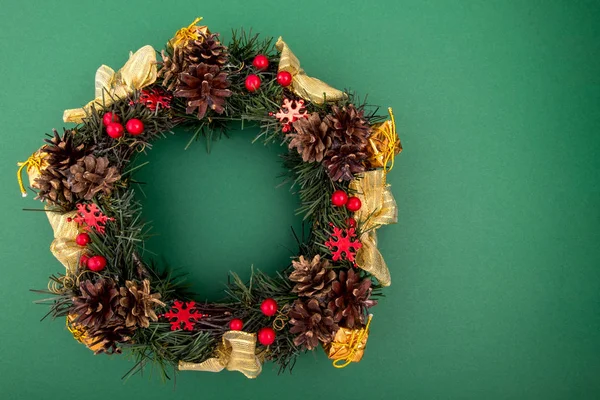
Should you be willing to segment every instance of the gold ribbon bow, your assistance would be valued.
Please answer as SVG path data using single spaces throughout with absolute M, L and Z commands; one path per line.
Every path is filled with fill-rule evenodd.
M 17 175 L 18 183 L 23 197 L 27 197 L 27 192 L 24 185 L 22 178 L 22 172 L 25 168 L 31 188 L 36 186 L 35 181 L 40 175 L 43 170 L 48 166 L 47 157 L 47 153 L 43 152 L 43 147 L 37 151 L 30 156 L 25 162 L 21 162 L 17 163 L 18 168 Z
M 280 59 L 278 71 L 288 71 L 293 77 L 291 87 L 295 94 L 306 100 L 316 104 L 322 104 L 326 102 L 333 102 L 348 98 L 347 94 L 330 86 L 317 78 L 309 77 L 301 67 L 298 58 L 292 52 L 280 36 L 276 43 L 276 47 L 280 52 Z
M 240 331 L 227 331 L 223 335 L 221 344 L 217 347 L 216 356 L 201 363 L 192 363 L 183 361 L 179 361 L 179 370 L 205 371 L 212 372 L 219 372 L 226 368 L 229 371 L 239 371 L 248 378 L 252 379 L 257 377 L 263 368 L 258 356 L 255 354 L 256 342 L 256 335 Z
M 361 201 L 362 207 L 353 215 L 359 225 L 362 233 L 360 239 L 362 246 L 356 253 L 356 264 L 360 267 L 374 276 L 382 286 L 390 286 L 391 280 L 389 270 L 382 256 L 377 247 L 377 241 L 376 230 L 381 226 L 397 222 L 397 208 L 395 200 L 385 180 L 385 170 L 380 169 L 366 172 L 360 177 L 351 181 L 349 187 Z
M 206 35 L 210 33 L 207 26 L 197 26 L 196 24 L 202 20 L 202 17 L 198 17 L 188 26 L 182 28 L 177 31 L 175 35 L 168 43 L 172 48 L 183 46 L 190 40 L 196 40 L 200 39 L 200 35 Z
M 50 223 L 54 232 L 54 239 L 50 247 L 52 253 L 65 267 L 70 274 L 76 274 L 79 260 L 82 253 L 82 247 L 75 242 L 76 237 L 79 232 L 79 225 L 71 219 L 77 216 L 77 211 L 73 211 L 66 213 L 60 213 L 51 211 L 46 208 L 46 213 Z
M 373 131 L 368 140 L 369 144 L 367 151 L 369 155 L 368 161 L 371 168 L 383 168 L 386 173 L 392 170 L 394 165 L 394 159 L 402 150 L 402 146 L 396 130 L 395 120 L 391 106 L 387 109 L 391 118 L 381 123 L 373 126 Z
M 124 98 L 130 95 L 135 91 L 143 88 L 155 82 L 157 78 L 156 53 L 152 46 L 146 45 L 134 53 L 130 53 L 130 58 L 120 70 L 116 72 L 111 68 L 105 65 L 98 68 L 95 77 L 95 99 L 88 103 L 82 108 L 65 110 L 63 117 L 64 122 L 68 122 L 81 123 L 86 115 L 88 115 L 92 108 L 109 106 L 116 100 Z
M 334 339 L 328 347 L 328 358 L 334 360 L 332 364 L 336 368 L 343 368 L 354 362 L 358 362 L 362 359 L 368 338 L 369 328 L 372 318 L 372 314 L 370 314 L 367 323 L 364 328 L 356 329 L 340 328 L 336 333 Z

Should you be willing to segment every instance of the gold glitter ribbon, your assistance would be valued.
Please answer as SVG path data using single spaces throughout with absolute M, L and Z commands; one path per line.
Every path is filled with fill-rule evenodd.
M 66 326 L 69 331 L 73 336 L 75 340 L 83 344 L 91 350 L 96 354 L 98 354 L 102 348 L 102 342 L 95 342 L 93 338 L 88 335 L 86 328 L 79 324 L 75 322 L 76 316 L 70 313 L 66 318 Z
M 216 348 L 216 357 L 211 358 L 201 363 L 192 363 L 183 361 L 179 361 L 179 370 L 205 371 L 212 372 L 219 372 L 226 368 L 229 371 L 239 371 L 248 378 L 252 379 L 257 377 L 262 370 L 262 365 L 259 358 L 256 354 L 256 335 L 240 331 L 228 331 L 223 334 L 222 343 Z
M 332 364 L 336 368 L 343 368 L 354 362 L 358 362 L 362 359 L 368 338 L 369 328 L 372 318 L 370 314 L 367 323 L 362 329 L 355 329 L 341 328 L 337 331 L 333 341 L 328 346 L 328 358 L 334 360 Z
M 116 72 L 110 67 L 103 65 L 96 70 L 95 81 L 95 99 L 88 103 L 82 108 L 65 110 L 63 117 L 64 122 L 68 122 L 81 123 L 92 108 L 109 106 L 116 100 L 122 99 L 130 95 L 135 91 L 150 85 L 155 82 L 157 77 L 156 56 L 156 52 L 152 46 L 146 45 L 134 53 L 130 53 L 130 58 L 120 70 Z
M 189 26 L 179 29 L 171 40 L 167 44 L 173 48 L 183 46 L 190 40 L 198 40 L 201 34 L 205 35 L 210 33 L 207 26 L 197 26 L 196 24 L 202 20 L 202 17 L 197 17 Z
M 68 220 L 77 216 L 77 211 L 73 211 L 66 213 L 53 212 L 46 207 L 46 213 L 50 223 L 54 232 L 54 239 L 50 247 L 52 254 L 65 266 L 68 274 L 74 275 L 77 271 L 78 262 L 82 252 L 82 248 L 74 241 L 79 232 L 79 227 L 77 223 L 73 221 Z
M 348 98 L 347 94 L 330 86 L 319 79 L 308 76 L 302 68 L 298 59 L 292 52 L 280 36 L 276 43 L 276 47 L 280 52 L 280 59 L 278 71 L 288 71 L 293 77 L 291 88 L 295 94 L 306 100 L 316 104 L 322 104 L 326 102 L 333 102 Z
M 40 175 L 43 170 L 47 167 L 48 163 L 46 159 L 47 153 L 43 152 L 43 147 L 37 151 L 30 156 L 25 162 L 20 162 L 16 164 L 19 168 L 17 172 L 17 178 L 21 193 L 23 197 L 27 197 L 27 192 L 24 185 L 22 177 L 22 171 L 25 169 L 31 187 L 35 187 L 35 181 Z
M 391 282 L 390 272 L 377 246 L 377 239 L 376 230 L 381 226 L 397 222 L 397 208 L 395 200 L 386 182 L 386 175 L 383 169 L 365 172 L 358 178 L 351 181 L 349 187 L 361 201 L 362 207 L 353 215 L 359 225 L 362 233 L 360 239 L 362 246 L 356 253 L 356 264 L 360 267 L 374 276 L 382 286 L 389 286 Z
M 369 163 L 372 168 L 383 168 L 386 173 L 393 169 L 395 156 L 399 154 L 402 150 L 402 146 L 396 131 L 395 119 L 391 107 L 388 110 L 390 119 L 380 124 L 373 126 L 373 131 L 369 139 L 369 146 L 367 150 L 369 154 Z

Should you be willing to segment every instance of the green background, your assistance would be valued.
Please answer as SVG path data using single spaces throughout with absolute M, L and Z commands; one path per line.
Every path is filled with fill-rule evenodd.
M 0 85 L 1 173 L 0 386 L 1 399 L 280 399 L 595 399 L 600 398 L 600 107 L 600 4 L 592 1 L 268 1 L 1 1 Z M 321 352 L 301 356 L 292 375 L 281 375 L 268 363 L 258 380 L 251 381 L 236 373 L 181 373 L 176 386 L 148 376 L 119 381 L 132 363 L 123 357 L 94 356 L 71 338 L 61 321 L 38 322 L 46 309 L 31 303 L 38 297 L 27 290 L 45 286 L 47 276 L 63 268 L 50 254 L 51 230 L 42 213 L 20 211 L 41 206 L 30 198 L 22 201 L 15 181 L 15 164 L 39 147 L 44 133 L 62 126 L 62 110 L 80 106 L 92 98 L 94 70 L 103 63 L 119 68 L 129 52 L 149 43 L 159 48 L 177 29 L 199 15 L 227 40 L 230 28 L 244 27 L 272 36 L 283 35 L 310 74 L 337 86 L 370 94 L 370 103 L 394 107 L 404 150 L 389 178 L 399 205 L 399 224 L 381 229 L 381 249 L 390 266 L 394 282 L 375 311 L 368 349 L 362 362 L 338 371 Z M 201 141 L 184 152 L 188 134 L 181 132 L 158 144 L 148 157 L 145 218 L 154 221 L 157 235 L 147 248 L 190 273 L 190 281 L 203 298 L 218 299 L 229 269 L 247 276 L 251 264 L 271 272 L 283 267 L 295 245 L 289 229 L 301 221 L 292 215 L 298 200 L 285 187 L 277 188 L 280 148 L 250 144 L 255 130 L 233 131 L 231 139 L 216 143 L 208 156 Z

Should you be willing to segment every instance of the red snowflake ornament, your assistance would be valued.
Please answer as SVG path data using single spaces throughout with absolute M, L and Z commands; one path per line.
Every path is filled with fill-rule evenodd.
M 161 108 L 166 109 L 170 108 L 170 105 L 173 97 L 172 94 L 163 89 L 159 87 L 148 89 L 142 89 L 139 97 L 138 102 L 145 105 L 149 109 L 152 111 L 156 111 L 156 110 Z M 132 106 L 134 103 L 132 100 L 130 103 Z
M 169 323 L 171 324 L 171 330 L 173 331 L 182 329 L 188 331 L 192 331 L 196 322 L 207 315 L 200 312 L 194 309 L 196 304 L 194 301 L 184 302 L 176 300 L 169 311 L 161 315 L 163 317 L 169 319 Z
M 324 244 L 331 250 L 333 262 L 341 259 L 345 259 L 351 262 L 355 262 L 355 252 L 363 246 L 356 238 L 355 228 L 348 228 L 344 229 L 333 226 L 333 232 L 332 237 Z
M 84 231 L 89 231 L 92 229 L 96 230 L 100 234 L 105 234 L 105 226 L 108 221 L 114 221 L 114 218 L 110 218 L 103 214 L 102 212 L 95 203 L 80 203 L 76 205 L 77 209 L 77 217 L 67 219 L 69 222 L 73 221 L 82 226 Z
M 304 100 L 291 100 L 286 98 L 283 100 L 283 104 L 280 110 L 275 114 L 275 118 L 277 118 L 283 126 L 282 129 L 284 133 L 289 132 L 292 128 L 291 124 L 301 118 L 309 118 L 304 106 Z

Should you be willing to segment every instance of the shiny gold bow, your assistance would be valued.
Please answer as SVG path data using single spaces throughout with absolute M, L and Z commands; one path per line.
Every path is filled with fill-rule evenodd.
M 396 130 L 395 120 L 391 106 L 387 109 L 391 118 L 382 123 L 374 125 L 372 133 L 368 140 L 369 144 L 367 148 L 368 160 L 371 168 L 382 168 L 387 172 L 392 171 L 394 164 L 394 159 L 402 150 L 402 146 Z
M 35 180 L 39 177 L 41 173 L 48 165 L 47 157 L 47 153 L 43 150 L 45 146 L 44 146 L 31 155 L 25 162 L 21 162 L 17 163 L 18 168 L 17 175 L 18 183 L 23 197 L 27 197 L 27 192 L 24 185 L 22 178 L 22 172 L 25 168 L 31 188 L 36 186 Z
M 131 94 L 135 91 L 150 85 L 155 82 L 157 77 L 156 56 L 156 52 L 152 46 L 146 45 L 134 53 L 130 53 L 130 58 L 120 70 L 116 72 L 111 68 L 105 65 L 98 68 L 95 77 L 95 99 L 88 103 L 82 108 L 65 110 L 63 117 L 64 122 L 68 122 L 81 123 L 83 119 L 89 113 L 92 108 L 109 106 L 116 100 L 124 98 Z
M 52 253 L 65 267 L 68 273 L 72 275 L 76 274 L 79 260 L 82 253 L 82 247 L 75 242 L 76 237 L 79 232 L 79 225 L 71 219 L 77 216 L 77 211 L 73 211 L 66 213 L 53 212 L 46 207 L 46 213 L 50 223 L 54 232 L 54 239 L 50 247 Z
M 210 33 L 207 26 L 197 26 L 196 24 L 202 20 L 202 17 L 198 17 L 188 26 L 182 28 L 177 31 L 175 35 L 168 43 L 172 48 L 183 46 L 190 40 L 196 40 L 200 39 L 201 35 L 206 35 Z
M 66 324 L 67 328 L 72 334 L 75 340 L 83 344 L 96 354 L 100 353 L 103 348 L 102 342 L 96 340 L 88 334 L 87 328 L 82 325 L 75 322 L 77 316 L 73 314 L 69 314 L 66 318 Z
M 252 379 L 257 377 L 263 368 L 259 358 L 256 354 L 256 335 L 240 331 L 228 331 L 223 334 L 222 343 L 216 348 L 216 357 L 211 358 L 201 363 L 193 363 L 180 361 L 178 366 L 179 370 L 189 370 L 198 371 L 219 372 L 225 369 L 232 371 L 238 371 L 244 374 L 248 378 Z
M 362 233 L 360 239 L 362 246 L 356 253 L 356 264 L 361 268 L 370 273 L 384 286 L 390 286 L 391 280 L 389 270 L 382 256 L 377 247 L 377 241 L 376 230 L 383 225 L 397 223 L 397 208 L 395 200 L 385 180 L 385 171 L 381 169 L 366 172 L 358 178 L 351 181 L 349 187 L 361 201 L 362 207 L 353 215 L 359 225 Z
M 334 102 L 347 98 L 347 94 L 330 86 L 317 78 L 309 77 L 301 67 L 298 58 L 292 52 L 280 36 L 276 43 L 276 47 L 280 52 L 280 60 L 278 70 L 288 72 L 292 75 L 293 79 L 291 87 L 295 94 L 306 100 L 316 104 L 322 104 L 326 102 Z
M 372 315 L 369 315 L 367 323 L 364 328 L 356 329 L 340 328 L 337 332 L 332 342 L 327 346 L 326 350 L 328 354 L 328 358 L 334 360 L 332 364 L 337 368 L 343 368 L 347 366 L 352 362 L 358 362 L 362 359 L 368 338 L 370 324 L 372 319 Z

